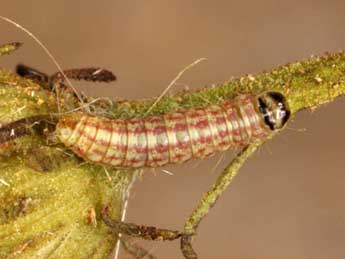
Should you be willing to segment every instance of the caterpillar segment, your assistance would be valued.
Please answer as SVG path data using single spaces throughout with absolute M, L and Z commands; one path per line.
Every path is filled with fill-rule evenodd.
M 67 115 L 60 119 L 56 129 L 56 134 L 64 144 L 80 157 L 90 162 L 122 168 L 158 167 L 172 163 L 182 163 L 193 158 L 205 158 L 218 152 L 246 145 L 254 141 L 264 139 L 271 134 L 282 129 L 290 117 L 290 111 L 286 99 L 280 92 L 266 92 L 259 95 L 243 94 L 218 104 L 214 104 L 201 108 L 192 109 L 180 112 L 174 112 L 159 116 L 154 116 L 142 119 L 138 118 L 126 120 L 118 119 L 113 120 L 81 113 L 74 113 Z

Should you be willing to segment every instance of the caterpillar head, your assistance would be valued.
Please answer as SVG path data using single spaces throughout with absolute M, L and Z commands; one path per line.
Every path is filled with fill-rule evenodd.
M 278 92 L 270 91 L 259 95 L 257 98 L 259 106 L 259 110 L 263 118 L 265 123 L 272 131 L 282 129 L 290 118 L 291 112 L 286 99 L 284 95 Z

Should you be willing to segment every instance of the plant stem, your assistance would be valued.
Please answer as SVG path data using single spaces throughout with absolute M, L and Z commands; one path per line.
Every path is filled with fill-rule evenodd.
M 257 149 L 260 146 L 265 142 L 263 141 L 258 141 L 247 146 L 240 152 L 224 170 L 221 174 L 208 192 L 206 192 L 196 208 L 191 215 L 187 220 L 184 227 L 184 236 L 181 240 L 181 248 L 184 255 L 187 259 L 197 258 L 196 254 L 193 250 L 191 245 L 192 237 L 195 233 L 202 219 L 208 214 L 211 209 L 215 204 L 219 198 L 233 181 L 234 178 L 237 174 L 244 163 Z

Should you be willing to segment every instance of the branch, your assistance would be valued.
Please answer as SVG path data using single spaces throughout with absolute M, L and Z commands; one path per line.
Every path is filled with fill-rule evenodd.
M 196 231 L 201 221 L 208 213 L 211 209 L 216 203 L 219 198 L 230 185 L 242 166 L 255 152 L 265 141 L 260 141 L 251 144 L 244 148 L 233 160 L 224 170 L 221 174 L 208 192 L 206 192 L 196 208 L 191 215 L 187 220 L 184 227 L 184 234 L 181 239 L 181 248 L 182 252 L 187 259 L 194 259 L 198 258 L 195 252 L 192 247 L 192 238 L 196 233 Z
M 120 219 L 124 194 L 136 177 L 135 171 L 110 170 L 111 182 L 106 176 L 101 166 L 84 164 L 59 143 L 47 143 L 46 139 L 40 136 L 33 135 L 15 139 L 10 142 L 0 145 L 1 162 L 0 181 L 0 257 L 25 258 L 32 256 L 44 257 L 58 255 L 65 258 L 76 257 L 105 258 L 109 253 L 117 240 L 100 220 L 101 208 L 106 205 L 111 208 L 111 217 L 116 220 Z M 331 101 L 345 93 L 345 54 L 341 52 L 283 66 L 270 72 L 241 78 L 195 92 L 185 92 L 164 98 L 154 106 L 150 114 L 158 114 L 216 103 L 223 99 L 231 98 L 240 93 L 257 94 L 267 90 L 276 90 L 282 92 L 287 97 L 293 113 L 308 108 L 314 108 Z M 31 81 L 19 77 L 0 68 L 0 123 L 4 125 L 23 118 L 38 115 L 56 113 L 57 102 L 54 95 Z M 113 118 L 123 118 L 144 117 L 156 99 L 134 101 L 118 101 L 114 103 L 95 103 L 95 110 Z M 228 173 L 223 174 L 212 190 L 205 197 L 200 208 L 191 218 L 186 225 L 186 233 L 193 233 L 203 216 L 207 213 L 209 205 L 215 202 L 239 169 L 229 167 Z M 40 168 L 45 168 L 45 160 L 50 166 L 47 173 L 42 173 Z M 75 103 L 70 103 L 66 100 L 67 109 L 75 107 Z M 256 146 L 251 146 L 242 154 L 248 154 Z M 245 160 L 236 163 L 240 166 Z
M 338 52 L 340 53 L 326 54 L 321 57 L 313 57 L 308 60 L 296 62 L 279 67 L 269 72 L 262 73 L 257 75 L 250 75 L 229 81 L 221 84 L 213 85 L 195 92 L 181 92 L 169 97 L 164 98 L 152 109 L 151 114 L 163 114 L 175 110 L 182 110 L 194 107 L 201 107 L 211 103 L 217 103 L 227 98 L 232 98 L 240 93 L 258 94 L 270 90 L 274 90 L 282 92 L 287 98 L 293 114 L 301 110 L 311 108 L 316 108 L 325 103 L 333 101 L 335 98 L 345 94 L 345 52 Z M 155 101 L 155 99 L 148 99 L 146 100 L 123 101 L 115 103 L 111 110 L 111 116 L 116 118 L 120 117 L 125 118 L 142 117 Z

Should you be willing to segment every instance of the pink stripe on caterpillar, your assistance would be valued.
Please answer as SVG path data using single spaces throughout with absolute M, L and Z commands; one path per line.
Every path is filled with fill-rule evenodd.
M 79 113 L 73 113 L 62 118 L 58 123 L 56 133 L 62 142 L 79 156 L 88 161 L 123 168 L 159 167 L 169 163 L 181 163 L 192 158 L 204 158 L 212 155 L 216 152 L 245 145 L 253 141 L 264 139 L 270 134 L 283 128 L 289 118 L 290 112 L 284 96 L 276 92 L 267 92 L 257 96 L 249 95 L 241 95 L 218 104 L 214 104 L 203 108 L 192 109 L 181 112 L 168 113 L 161 116 L 153 116 L 145 119 L 115 120 Z

